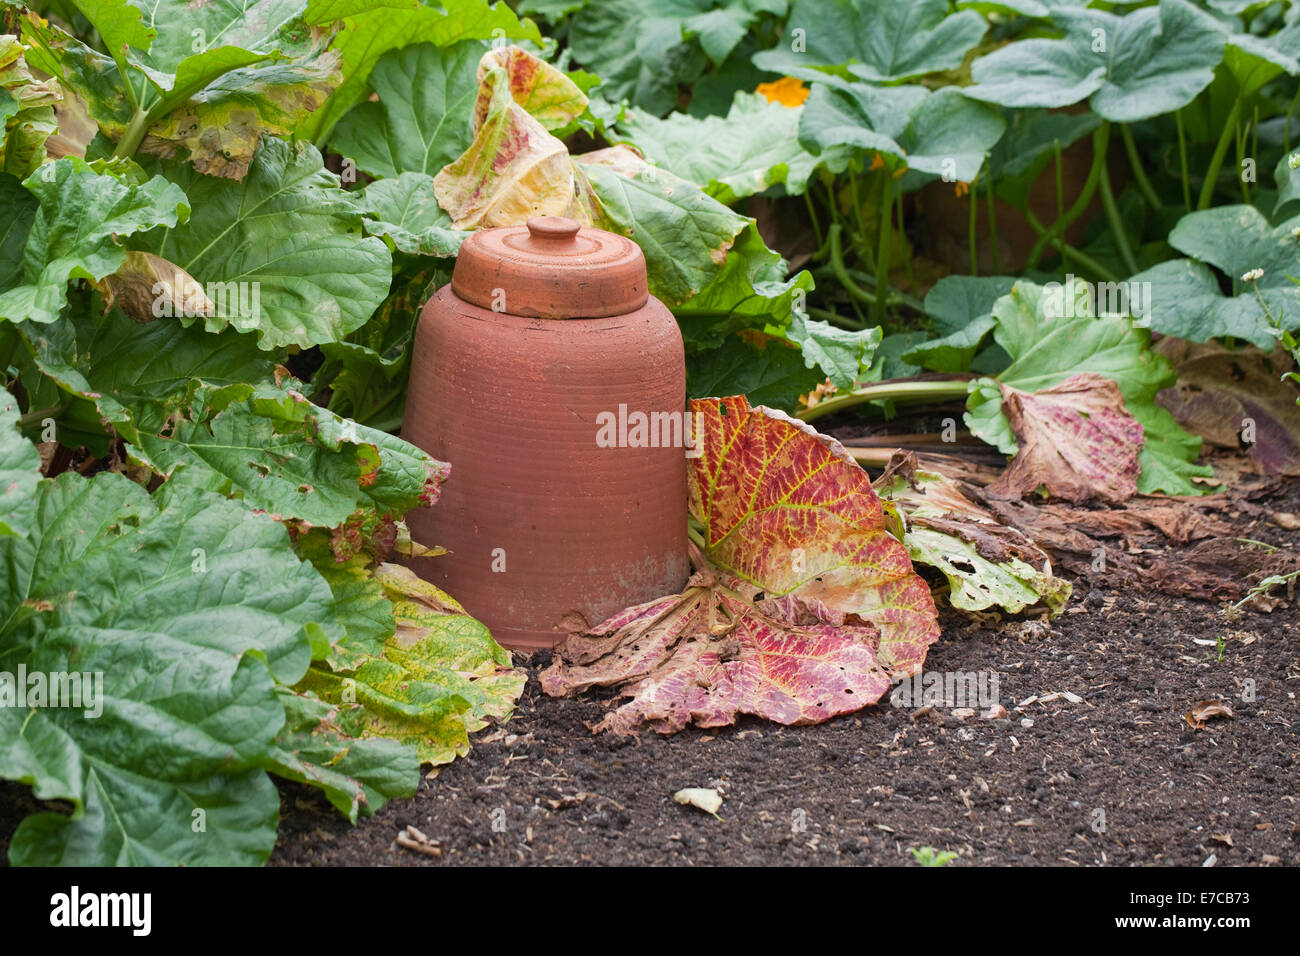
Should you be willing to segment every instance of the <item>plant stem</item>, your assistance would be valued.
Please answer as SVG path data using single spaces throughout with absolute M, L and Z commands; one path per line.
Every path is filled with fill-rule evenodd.
M 891 172 L 887 168 L 882 171 L 879 202 L 880 208 L 878 247 L 876 266 L 876 302 L 873 312 L 874 322 L 883 328 L 887 321 L 888 295 L 888 275 L 890 260 L 890 250 L 892 211 L 892 196 L 891 189 L 893 182 Z
M 1241 108 L 1241 99 L 1239 95 L 1234 103 L 1215 148 L 1206 172 L 1206 176 L 1196 207 L 1199 212 L 1210 208 L 1222 163 L 1235 131 Z
M 1000 274 L 1000 264 L 995 204 L 996 198 L 993 187 L 993 182 L 991 178 L 986 185 L 987 213 L 989 225 L 989 233 L 991 245 L 991 251 L 993 274 Z
M 1189 179 L 1187 150 L 1185 133 L 1180 109 L 1174 113 L 1177 128 L 1180 164 L 1181 170 L 1181 177 L 1185 208 L 1189 213 L 1192 209 L 1191 194 Z
M 117 145 L 113 153 L 113 158 L 129 158 L 133 157 L 144 137 L 151 123 L 150 112 L 140 109 L 134 114 L 122 138 Z
M 903 238 L 904 266 L 908 282 L 909 292 L 914 292 L 916 288 L 912 259 L 912 252 L 904 234 Z M 898 189 L 895 193 L 896 202 L 895 206 L 899 232 L 903 234 L 904 226 L 903 197 L 902 191 Z
M 20 427 L 26 428 L 35 425 L 40 424 L 47 418 L 51 418 L 57 415 L 62 411 L 64 406 L 61 403 L 56 405 L 36 410 L 30 411 L 20 417 Z
M 968 380 L 956 380 L 909 381 L 901 380 L 873 383 L 842 394 L 838 394 L 822 401 L 812 408 L 800 411 L 795 416 L 807 422 L 867 402 L 879 400 L 889 400 L 909 402 L 964 399 L 968 390 Z
M 1122 123 L 1119 128 L 1138 187 L 1148 204 L 1154 210 L 1160 210 L 1163 205 L 1146 174 L 1140 159 L 1130 126 Z
M 811 187 L 810 185 L 804 189 L 804 195 L 810 219 L 819 251 L 825 246 L 822 232 L 811 194 Z
M 1093 134 L 1093 160 L 1088 176 L 1080 193 L 1075 202 L 1055 224 L 1042 232 L 1031 251 L 1025 266 L 1025 271 L 1034 268 L 1047 246 L 1059 236 L 1063 237 L 1068 228 L 1086 209 L 1096 191 L 1105 162 L 1109 139 L 1109 122 L 1105 120 Z
M 978 207 L 976 191 L 976 184 L 979 178 L 978 172 L 970 183 L 968 192 L 970 207 L 968 227 L 968 246 L 970 270 L 971 276 L 978 276 L 978 259 L 976 247 L 977 225 L 977 213 Z
M 875 295 L 861 288 L 850 276 L 844 263 L 841 242 L 842 225 L 838 222 L 834 222 L 830 227 L 829 235 L 830 253 L 830 264 L 834 275 L 851 298 L 868 304 L 875 307 L 877 300 Z
M 1074 262 L 1093 273 L 1099 278 L 1108 281 L 1120 281 L 1120 277 L 1111 270 L 1087 254 L 1067 243 L 1062 238 L 1058 238 L 1053 241 L 1053 246 L 1063 258 Z M 1030 210 L 1025 211 L 1026 220 L 1035 231 L 1041 236 L 1047 234 L 1049 230 L 1039 222 Z
M 1055 182 L 1057 206 L 1057 219 L 1060 220 L 1064 217 L 1063 162 L 1061 145 L 1058 137 L 1053 143 L 1054 155 Z
M 1245 145 L 1249 130 L 1243 130 L 1238 123 L 1238 128 L 1235 136 L 1236 148 L 1236 160 L 1237 178 L 1241 190 L 1244 203 L 1251 204 L 1248 186 L 1244 177 L 1243 170 L 1245 155 Z
M 1130 275 L 1136 274 L 1139 270 L 1129 242 L 1128 237 L 1113 194 L 1107 170 L 1103 167 L 1101 175 L 1100 187 L 1104 210 L 1115 238 L 1116 244 L 1122 260 Z

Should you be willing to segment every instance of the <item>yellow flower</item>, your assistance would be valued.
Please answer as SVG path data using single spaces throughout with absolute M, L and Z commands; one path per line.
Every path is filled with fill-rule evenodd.
M 759 84 L 755 91 L 771 102 L 776 102 L 791 108 L 803 105 L 809 94 L 809 89 L 797 78 L 787 76 L 775 82 Z
M 956 184 L 955 189 L 956 196 L 959 198 L 966 196 L 969 192 L 969 184 L 959 180 Z

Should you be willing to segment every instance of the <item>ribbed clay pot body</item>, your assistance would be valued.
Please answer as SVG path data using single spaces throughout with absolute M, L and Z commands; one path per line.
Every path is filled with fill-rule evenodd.
M 453 466 L 436 506 L 408 514 L 413 539 L 422 544 L 447 548 L 450 554 L 410 560 L 414 570 L 452 594 L 506 646 L 524 649 L 551 646 L 565 634 L 555 626 L 575 611 L 593 625 L 620 609 L 680 590 L 688 574 L 685 520 L 686 458 L 681 442 L 611 442 L 610 422 L 637 412 L 685 416 L 685 380 L 682 338 L 671 312 L 653 297 L 628 313 L 596 318 L 540 318 L 495 311 L 461 299 L 455 280 L 428 300 L 418 323 L 402 437 Z M 521 294 L 503 285 L 506 308 Z

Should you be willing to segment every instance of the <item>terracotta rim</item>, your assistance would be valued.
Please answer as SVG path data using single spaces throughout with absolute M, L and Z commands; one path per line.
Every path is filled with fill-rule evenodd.
M 526 225 L 481 230 L 468 237 L 462 245 L 453 272 L 451 287 L 462 300 L 486 309 L 520 316 L 559 319 L 611 317 L 636 311 L 646 303 L 648 294 L 645 260 L 640 248 L 631 240 L 603 230 L 581 226 L 576 220 L 549 216 L 532 218 Z

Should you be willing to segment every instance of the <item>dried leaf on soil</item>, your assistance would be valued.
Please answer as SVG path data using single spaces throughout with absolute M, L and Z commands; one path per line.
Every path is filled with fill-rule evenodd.
M 1244 446 L 1250 462 L 1260 474 L 1300 475 L 1300 407 L 1296 403 L 1298 390 L 1281 376 L 1293 366 L 1290 357 L 1280 349 L 1270 356 L 1253 347 L 1230 350 L 1217 343 L 1197 344 L 1167 336 L 1154 349 L 1171 360 L 1178 372 L 1177 384 L 1161 391 L 1156 399 L 1173 414 L 1180 424 L 1212 445 L 1235 450 Z
M 631 608 L 567 640 L 541 678 L 544 691 L 557 697 L 594 686 L 617 686 L 633 700 L 607 715 L 597 728 L 626 733 L 645 725 L 670 734 L 692 723 L 704 727 L 728 725 L 745 712 L 788 724 L 816 723 L 876 702 L 895 678 L 918 671 L 938 632 L 934 603 L 925 582 L 914 573 L 905 547 L 888 532 L 886 513 L 864 473 L 837 443 L 794 419 L 735 397 L 691 402 L 701 422 L 699 450 L 689 476 L 689 505 L 704 547 L 692 556 L 697 570 L 684 592 Z
M 965 497 L 958 483 L 941 475 L 916 472 L 914 455 L 898 453 L 875 486 L 883 498 L 898 505 L 908 524 L 903 540 L 914 563 L 932 566 L 944 574 L 950 585 L 949 600 L 954 607 L 969 611 L 983 611 L 996 605 L 1014 614 L 1034 605 L 1044 605 L 1055 615 L 1062 611 L 1072 591 L 1069 583 L 1053 574 L 1050 556 L 1019 530 L 998 523 L 990 513 Z

